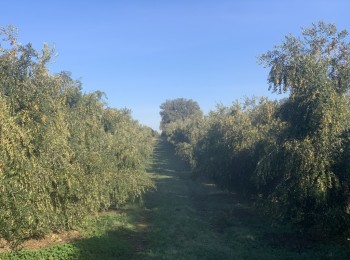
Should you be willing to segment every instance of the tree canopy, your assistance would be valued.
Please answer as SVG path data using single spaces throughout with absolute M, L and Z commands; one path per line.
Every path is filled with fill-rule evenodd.
M 152 187 L 152 182 L 145 172 L 146 163 L 152 151 L 152 140 L 151 131 L 133 120 L 129 112 L 124 110 L 106 108 L 101 91 L 85 94 L 81 92 L 81 83 L 72 79 L 69 73 L 50 74 L 46 65 L 53 52 L 47 45 L 40 51 L 36 51 L 30 44 L 24 45 L 17 43 L 16 32 L 14 27 L 4 28 L 0 27 L 0 37 L 4 39 L 0 44 L 0 220 L 0 237 L 6 240 L 14 249 L 25 240 L 34 237 L 41 237 L 48 233 L 72 229 L 82 222 L 87 215 L 113 207 L 117 207 L 129 200 L 141 196 L 147 188 Z
M 346 236 L 350 233 L 350 176 L 350 100 L 349 96 L 350 82 L 350 46 L 346 30 L 338 31 L 335 25 L 320 22 L 302 30 L 301 36 L 288 35 L 282 43 L 259 57 L 259 61 L 270 70 L 268 77 L 269 91 L 288 94 L 287 98 L 274 102 L 264 99 L 249 98 L 244 102 L 236 102 L 230 107 L 220 106 L 202 118 L 191 118 L 180 124 L 170 124 L 166 127 L 168 140 L 173 143 L 178 153 L 186 160 L 190 162 L 194 173 L 207 175 L 223 188 L 231 189 L 256 198 L 257 204 L 276 221 L 287 221 L 304 233 L 313 233 L 324 236 L 342 234 Z
M 160 106 L 161 112 L 160 110 L 161 120 L 160 127 L 162 131 L 164 130 L 166 125 L 172 122 L 178 121 L 178 120 L 182 121 L 193 116 L 202 116 L 202 112 L 197 102 L 196 102 L 191 99 L 178 98 L 171 100 L 167 100 L 163 103 Z
M 286 122 L 286 128 L 279 135 L 280 141 L 276 147 L 277 153 L 273 153 L 260 166 L 265 165 L 264 171 L 269 170 L 266 174 L 275 175 L 274 180 L 279 179 L 274 191 L 269 196 L 272 203 L 279 215 L 290 219 L 305 226 L 323 223 L 324 213 L 328 211 L 329 221 L 341 207 L 344 211 L 347 206 L 347 197 L 340 199 L 339 194 L 345 192 L 343 188 L 349 184 L 343 177 L 345 173 L 340 158 L 344 158 L 344 144 L 349 142 L 348 132 L 350 125 L 350 117 L 348 93 L 350 86 L 350 46 L 346 38 L 348 33 L 344 30 L 339 32 L 335 25 L 320 22 L 302 31 L 302 38 L 288 36 L 283 44 L 261 56 L 261 60 L 265 66 L 270 67 L 269 80 L 271 90 L 279 92 L 288 91 L 289 99 L 280 108 L 280 119 Z

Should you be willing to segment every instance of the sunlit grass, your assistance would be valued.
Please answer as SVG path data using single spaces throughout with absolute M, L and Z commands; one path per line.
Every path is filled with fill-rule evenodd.
M 81 228 L 82 235 L 81 239 L 64 244 L 60 244 L 39 250 L 24 250 L 16 252 L 0 254 L 0 259 L 72 259 L 117 259 L 115 258 L 125 259 L 125 257 L 132 257 L 133 253 L 133 249 L 132 244 L 128 241 L 127 237 L 129 233 L 136 232 L 137 228 L 134 223 L 131 223 L 129 217 L 124 213 L 112 211 L 96 217 L 90 217 Z

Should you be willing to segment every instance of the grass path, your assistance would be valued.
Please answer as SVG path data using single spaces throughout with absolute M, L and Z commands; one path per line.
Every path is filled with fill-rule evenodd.
M 254 211 L 251 202 L 243 200 L 236 194 L 219 190 L 212 184 L 205 181 L 193 180 L 187 167 L 175 156 L 171 146 L 160 138 L 155 147 L 153 162 L 150 166 L 149 171 L 156 184 L 157 190 L 147 193 L 142 202 L 131 204 L 120 210 L 108 212 L 98 217 L 90 219 L 82 229 L 82 239 L 67 243 L 57 244 L 40 250 L 22 251 L 17 254 L 0 254 L 0 259 L 138 259 L 272 259 L 350 259 L 349 248 L 332 245 L 320 245 L 311 241 L 306 241 L 290 232 L 284 227 L 271 227 L 268 221 Z
M 326 246 L 306 241 L 290 232 L 284 227 L 271 227 L 270 222 L 259 215 L 252 207 L 252 203 L 241 198 L 236 194 L 219 190 L 211 183 L 192 179 L 187 167 L 175 156 L 171 146 L 161 139 L 155 148 L 154 160 L 151 171 L 157 186 L 157 191 L 146 195 L 143 214 L 147 222 L 148 228 L 144 235 L 148 244 L 144 247 L 144 251 L 138 253 L 137 259 L 350 259 L 348 249 L 330 245 Z
M 170 146 L 165 141 L 160 141 L 155 148 L 154 160 L 152 170 L 157 187 L 156 191 L 146 195 L 144 208 L 148 211 L 149 226 L 150 225 L 147 237 L 150 242 L 148 249 L 141 254 L 139 258 L 153 259 L 232 259 L 232 253 L 229 245 L 225 242 L 225 238 L 218 233 L 213 231 L 214 228 L 210 222 L 210 213 L 203 203 L 212 188 L 211 186 L 205 186 L 191 179 L 188 169 L 174 154 Z M 222 194 L 215 191 L 217 196 Z

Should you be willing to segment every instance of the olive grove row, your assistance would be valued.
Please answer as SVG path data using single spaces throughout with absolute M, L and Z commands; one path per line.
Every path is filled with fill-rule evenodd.
M 194 173 L 198 175 L 207 175 L 223 188 L 234 190 L 255 198 L 258 206 L 263 208 L 266 213 L 278 220 L 292 222 L 299 230 L 328 236 L 349 233 L 350 227 L 350 106 L 349 102 L 350 76 L 350 46 L 347 40 L 347 32 L 337 30 L 335 25 L 320 22 L 304 30 L 299 37 L 287 36 L 283 43 L 260 57 L 261 64 L 271 70 L 268 76 L 269 90 L 278 93 L 286 93 L 288 97 L 274 102 L 266 98 L 253 98 L 240 102 L 234 102 L 232 106 L 219 106 L 204 117 L 196 101 L 181 99 L 181 109 L 176 106 L 179 100 L 169 100 L 161 105 L 162 132 L 175 147 L 178 154 L 191 165 Z M 182 113 L 185 109 L 186 117 L 175 116 L 168 111 Z
M 142 126 L 132 118 L 129 111 L 108 108 L 102 98 L 102 92 L 83 94 L 80 82 L 72 80 L 69 73 L 50 74 L 47 67 L 52 51 L 46 46 L 39 52 L 33 49 L 31 44 L 23 45 L 17 43 L 16 30 L 12 27 L 0 29 L 2 40 L 0 44 L 0 236 L 15 247 L 28 238 L 39 237 L 51 232 L 71 229 L 81 222 L 88 214 L 118 206 L 143 194 L 146 189 L 153 186 L 145 171 L 146 164 L 152 151 L 151 129 Z

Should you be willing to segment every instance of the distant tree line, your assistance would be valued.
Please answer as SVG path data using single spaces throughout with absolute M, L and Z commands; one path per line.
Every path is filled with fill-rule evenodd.
M 287 93 L 288 97 L 279 101 L 272 101 L 265 98 L 255 98 L 247 99 L 243 102 L 235 101 L 231 107 L 220 106 L 203 117 L 196 104 L 196 111 L 183 118 L 179 117 L 175 120 L 164 120 L 162 126 L 163 135 L 174 145 L 177 153 L 190 164 L 195 174 L 208 176 L 223 188 L 238 191 L 247 196 L 255 198 L 258 206 L 263 208 L 265 212 L 276 220 L 292 223 L 299 231 L 320 236 L 348 235 L 350 230 L 350 106 L 349 102 L 350 76 L 350 48 L 346 31 L 338 31 L 335 25 L 321 22 L 303 30 L 301 37 L 287 36 L 283 43 L 260 57 L 261 64 L 270 69 L 268 79 L 270 91 L 278 93 Z M 176 99 L 162 104 L 162 119 L 167 113 L 166 109 L 168 102 L 177 103 Z
M 3 40 L 0 44 L 0 237 L 6 240 L 14 248 L 20 245 L 25 239 L 39 237 L 51 232 L 71 229 L 76 226 L 89 214 L 113 207 L 117 207 L 129 200 L 140 196 L 153 185 L 145 171 L 146 164 L 152 151 L 152 131 L 133 120 L 128 110 L 108 108 L 103 100 L 103 93 L 97 92 L 86 94 L 82 92 L 81 83 L 72 79 L 69 73 L 49 74 L 47 66 L 53 51 L 46 45 L 39 53 L 30 44 L 24 45 L 17 43 L 16 30 L 12 27 L 6 28 L 0 27 L 0 36 Z

